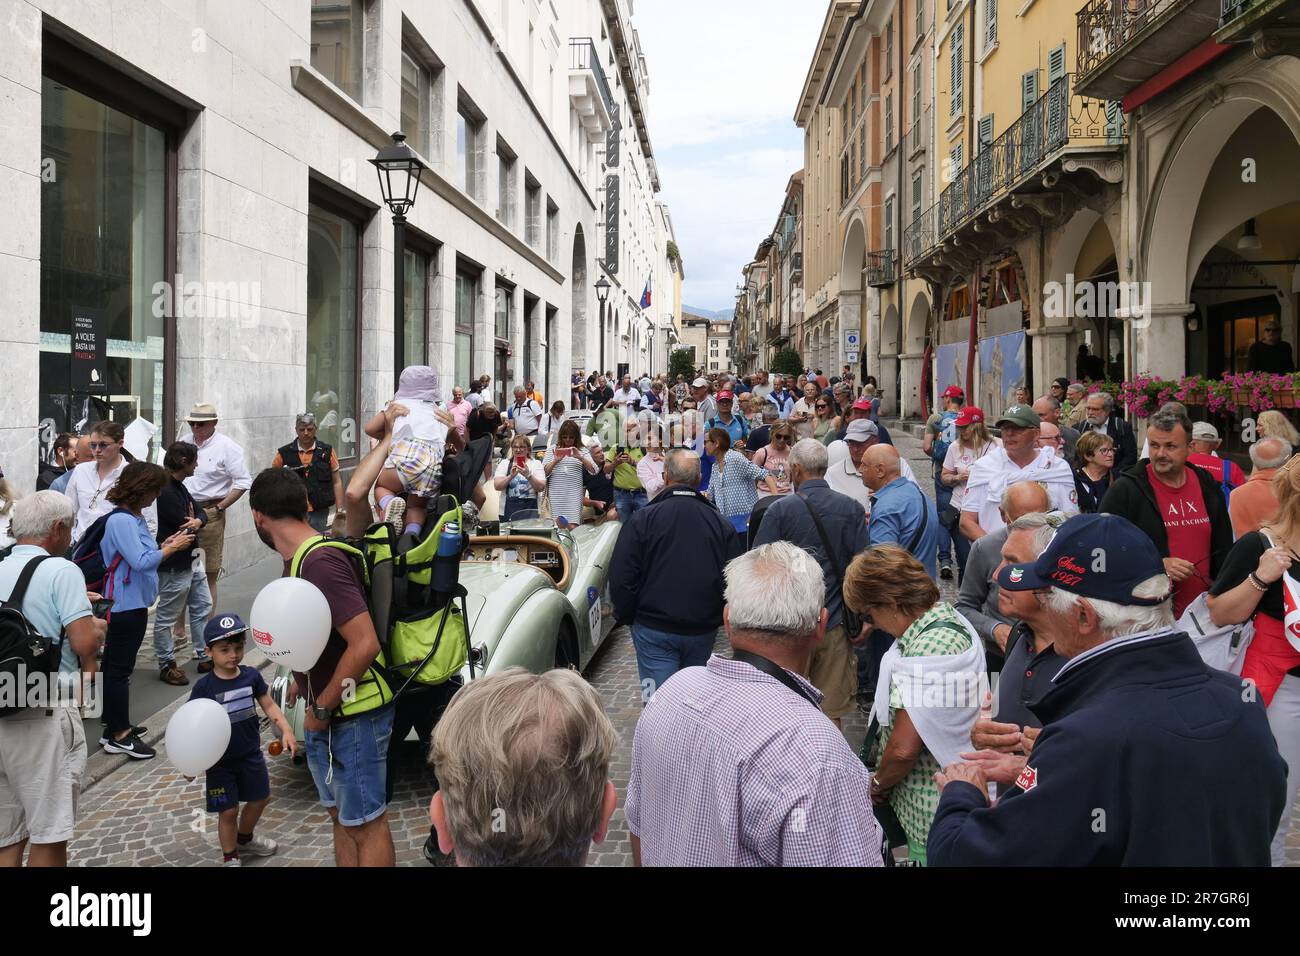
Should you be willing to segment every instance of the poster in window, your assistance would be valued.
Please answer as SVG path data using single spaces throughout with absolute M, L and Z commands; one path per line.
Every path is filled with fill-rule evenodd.
M 105 315 L 103 310 L 86 307 L 73 307 L 71 322 L 71 352 L 70 389 L 73 394 L 107 394 L 107 369 Z

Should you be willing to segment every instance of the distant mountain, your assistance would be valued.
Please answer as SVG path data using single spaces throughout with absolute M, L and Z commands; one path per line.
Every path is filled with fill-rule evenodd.
M 712 320 L 731 320 L 734 316 L 734 309 L 716 310 L 711 310 L 693 307 L 688 305 L 682 305 L 683 312 L 708 318 Z

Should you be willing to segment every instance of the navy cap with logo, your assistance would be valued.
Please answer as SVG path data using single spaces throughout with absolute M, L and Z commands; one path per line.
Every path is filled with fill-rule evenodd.
M 1152 540 L 1127 518 L 1108 514 L 1085 514 L 1073 517 L 1060 526 L 1048 547 L 1034 563 L 1008 565 L 998 574 L 997 583 L 1006 590 L 1033 590 L 1055 587 L 1076 595 L 1126 605 L 1155 606 L 1169 599 L 1168 593 L 1159 598 L 1135 598 L 1133 590 L 1149 578 L 1165 573 L 1163 561 Z
M 210 646 L 219 641 L 229 639 L 244 639 L 248 633 L 248 627 L 237 614 L 229 613 L 217 615 L 210 619 L 204 629 L 204 638 L 205 646 Z

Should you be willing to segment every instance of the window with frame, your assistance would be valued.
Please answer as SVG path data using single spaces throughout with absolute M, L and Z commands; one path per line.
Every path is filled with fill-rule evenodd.
M 504 285 L 499 279 L 495 287 L 494 334 L 497 339 L 509 340 L 511 328 L 512 308 L 514 288 Z
M 912 174 L 911 189 L 911 221 L 915 222 L 921 215 L 923 199 L 923 169 L 918 169 Z
M 405 366 L 426 364 L 428 359 L 428 296 L 432 257 L 423 250 L 410 246 L 408 237 L 408 245 L 404 252 L 404 295 L 403 362 Z
M 542 226 L 541 186 L 529 173 L 525 170 L 525 241 L 534 248 L 539 248 L 542 240 L 541 230 Z
M 430 74 L 408 51 L 403 50 L 401 56 L 400 122 L 408 144 L 423 156 L 430 156 L 429 144 Z
M 985 0 L 985 50 L 989 49 L 997 44 L 998 33 L 997 14 L 997 0 Z
M 472 370 L 478 277 L 467 270 L 458 269 L 456 277 L 455 326 L 455 384 L 470 382 Z
M 950 118 L 961 114 L 963 110 L 963 96 L 964 92 L 963 81 L 963 24 L 959 22 L 953 28 L 950 39 Z
M 922 83 L 921 64 L 917 63 L 913 68 L 912 87 L 912 122 L 915 123 L 921 118 L 923 108 L 922 103 Z
M 968 286 L 964 284 L 952 290 L 948 298 L 944 315 L 945 320 L 950 321 L 969 316 L 971 308 L 970 290 Z
M 321 440 L 333 445 L 340 459 L 357 458 L 356 437 L 342 426 L 357 419 L 358 345 L 361 277 L 360 231 L 356 222 L 327 206 L 311 202 L 308 216 L 306 350 L 306 408 L 316 414 Z
M 517 160 L 515 155 L 505 142 L 498 137 L 497 151 L 498 167 L 498 206 L 496 212 L 498 220 L 513 232 L 516 225 L 516 176 Z
M 893 110 L 892 92 L 886 95 L 885 102 L 884 118 L 885 150 L 886 154 L 892 151 L 894 143 Z
M 557 262 L 559 254 L 559 209 L 548 196 L 546 218 L 546 256 L 549 262 Z
M 311 0 L 310 65 L 357 102 L 361 102 L 364 71 L 365 0 Z
M 884 78 L 887 79 L 892 76 L 892 67 L 894 56 L 893 52 L 894 42 L 894 23 L 892 15 L 887 21 L 885 32 L 885 49 Z
M 884 205 L 884 248 L 888 251 L 892 251 L 894 247 L 894 197 L 891 196 L 886 199 Z
M 468 195 L 481 202 L 482 159 L 481 152 L 482 122 L 463 106 L 458 109 L 457 118 L 457 151 L 456 184 Z
M 924 0 L 915 0 L 916 4 L 915 11 L 915 34 L 917 40 L 925 33 L 924 20 Z

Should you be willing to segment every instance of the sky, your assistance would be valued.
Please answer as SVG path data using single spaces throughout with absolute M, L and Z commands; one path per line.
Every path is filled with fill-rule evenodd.
M 792 120 L 827 8 L 820 0 L 637 0 L 633 19 L 649 69 L 648 129 L 663 188 L 659 196 L 669 207 L 685 269 L 684 303 L 708 310 L 733 309 L 742 268 L 775 226 L 789 177 L 803 166 L 803 135 Z

